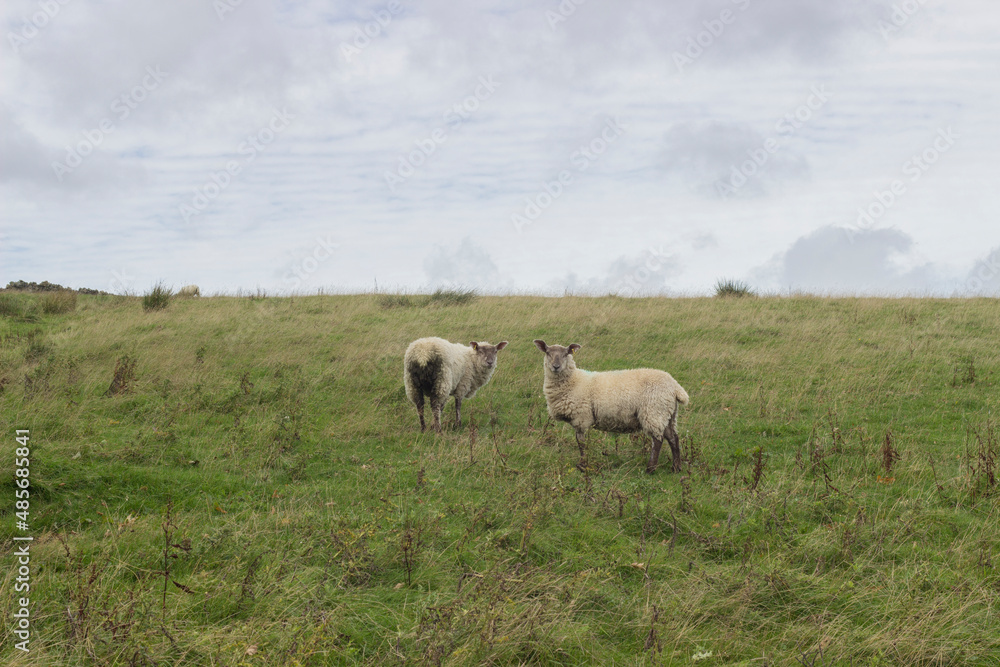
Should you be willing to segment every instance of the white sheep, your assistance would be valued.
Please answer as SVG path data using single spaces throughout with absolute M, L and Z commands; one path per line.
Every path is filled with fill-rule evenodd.
M 434 420 L 433 427 L 437 432 L 441 432 L 441 412 L 450 395 L 455 397 L 456 425 L 461 423 L 460 411 L 462 400 L 474 397 L 477 391 L 489 381 L 496 367 L 497 355 L 508 343 L 504 341 L 494 346 L 486 342 L 472 342 L 466 346 L 435 337 L 417 339 L 409 345 L 404 356 L 404 383 L 407 396 L 416 406 L 422 431 L 426 429 L 423 412 L 424 396 L 429 397 Z
M 177 296 L 182 297 L 193 297 L 200 296 L 200 288 L 196 285 L 192 284 L 183 287 L 178 291 Z
M 569 423 L 574 429 L 581 456 L 580 467 L 586 467 L 585 437 L 590 428 L 613 433 L 643 432 L 652 438 L 653 445 L 646 471 L 655 472 L 663 438 L 669 442 L 673 458 L 673 471 L 678 472 L 681 466 L 680 446 L 676 426 L 679 404 L 689 403 L 688 394 L 670 374 L 664 371 L 646 368 L 603 372 L 585 371 L 576 367 L 573 352 L 582 347 L 575 343 L 567 347 L 551 345 L 537 339 L 533 342 L 545 354 L 543 391 L 551 418 Z

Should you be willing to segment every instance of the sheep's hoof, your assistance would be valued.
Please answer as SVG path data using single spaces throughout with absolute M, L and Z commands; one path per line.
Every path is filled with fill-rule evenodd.
M 657 466 L 651 466 L 647 465 L 646 469 L 646 473 L 649 474 L 654 474 L 656 470 Z
M 576 464 L 577 469 L 585 474 L 589 472 L 589 466 L 587 461 L 581 461 Z

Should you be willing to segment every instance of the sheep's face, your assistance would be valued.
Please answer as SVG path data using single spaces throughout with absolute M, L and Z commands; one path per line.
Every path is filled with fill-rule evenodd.
M 545 354 L 544 363 L 544 368 L 548 371 L 558 375 L 566 373 L 570 373 L 576 368 L 573 356 L 574 351 L 582 347 L 578 344 L 572 344 L 567 347 L 559 345 L 547 345 L 543 340 L 535 340 L 534 342 L 539 349 Z
M 494 346 L 486 342 L 476 342 L 474 341 L 469 344 L 476 352 L 479 363 L 490 369 L 495 368 L 497 359 L 498 352 L 508 345 L 508 341 L 503 341 Z

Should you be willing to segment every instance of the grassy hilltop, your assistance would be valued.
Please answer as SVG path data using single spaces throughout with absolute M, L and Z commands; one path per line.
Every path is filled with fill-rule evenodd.
M 0 294 L 0 406 L 6 470 L 13 471 L 14 429 L 31 429 L 32 638 L 30 654 L 18 651 L 8 630 L 0 637 L 0 663 L 14 665 L 617 664 L 1000 665 L 1000 516 L 996 475 L 1000 303 L 994 300 L 775 298 L 690 299 L 362 296 L 172 299 L 165 309 L 144 310 L 138 297 Z M 548 421 L 541 391 L 543 362 L 531 339 L 582 344 L 576 363 L 589 371 L 648 366 L 669 370 L 692 396 L 679 421 L 685 472 L 646 474 L 642 439 L 590 432 L 590 471 L 581 473 L 570 427 Z M 422 435 L 402 386 L 402 355 L 408 341 L 428 334 L 459 342 L 509 339 L 492 382 L 463 406 L 464 426 Z M 7 629 L 16 606 L 13 475 L 5 472 L 2 503 L 3 583 L 0 608 Z

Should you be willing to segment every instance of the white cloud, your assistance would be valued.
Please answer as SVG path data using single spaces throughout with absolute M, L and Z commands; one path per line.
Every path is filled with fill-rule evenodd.
M 431 288 L 475 288 L 495 291 L 500 285 L 500 272 L 487 251 L 466 237 L 453 251 L 439 245 L 424 261 L 424 268 Z
M 958 289 L 958 293 L 962 295 L 1000 296 L 1000 245 L 976 261 L 973 267 L 965 277 Z
M 671 293 L 669 279 L 679 273 L 679 262 L 674 255 L 665 254 L 662 249 L 651 248 L 636 255 L 619 257 L 610 263 L 606 274 L 586 279 L 579 278 L 575 273 L 570 273 L 564 280 L 551 282 L 550 286 L 554 291 L 582 295 L 603 295 L 612 294 L 631 297 L 657 295 L 665 295 Z

